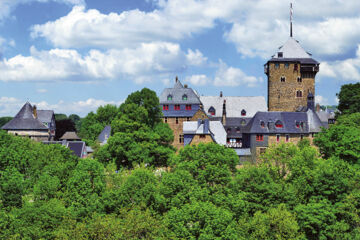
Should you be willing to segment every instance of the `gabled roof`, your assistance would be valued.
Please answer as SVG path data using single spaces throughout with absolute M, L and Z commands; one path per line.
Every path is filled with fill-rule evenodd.
M 211 136 L 217 144 L 224 145 L 226 144 L 226 132 L 221 122 L 219 121 L 209 121 L 209 130 L 210 131 L 206 132 L 206 128 L 204 127 L 204 123 L 199 124 L 199 122 L 197 121 L 191 121 L 187 122 L 183 122 L 183 132 L 186 136 L 186 134 L 192 135 L 205 134 L 209 135 L 210 134 Z
M 85 142 L 80 141 L 76 141 L 74 142 L 69 142 L 68 141 L 67 146 L 72 152 L 73 150 L 74 155 L 78 156 L 80 158 L 84 157 L 84 156 L 86 153 L 86 146 Z
M 307 114 L 308 121 L 309 127 L 309 132 L 319 132 L 321 131 L 321 127 L 327 127 L 323 125 L 320 119 L 316 113 L 312 110 L 310 109 L 306 112 Z
M 77 132 L 67 132 L 59 139 L 62 140 L 81 140 L 76 133 Z
M 109 137 L 110 137 L 111 133 L 111 126 L 109 125 L 105 126 L 104 128 L 98 137 L 98 141 L 102 144 L 106 144 Z
M 7 130 L 48 130 L 48 128 L 38 119 L 33 115 L 33 108 L 29 102 L 27 102 L 16 115 L 13 119 L 3 126 L 2 129 Z
M 37 115 L 38 119 L 42 122 L 49 122 L 47 123 L 51 122 L 54 115 L 54 111 L 52 110 L 37 110 Z
M 204 111 L 208 114 L 209 107 L 214 107 L 216 111 L 214 117 L 222 117 L 223 113 L 223 104 L 226 99 L 226 117 L 233 118 L 237 118 L 241 117 L 241 112 L 243 109 L 247 112 L 245 117 L 253 117 L 257 111 L 267 111 L 267 104 L 265 100 L 265 97 L 261 96 L 247 97 L 233 97 L 229 96 L 225 97 L 215 96 L 200 96 L 200 99 L 203 105 Z
M 165 88 L 161 94 L 159 98 L 160 102 L 160 104 L 200 104 L 200 101 L 198 96 L 194 90 L 190 88 L 184 87 L 179 80 L 177 80 L 173 88 Z M 185 95 L 187 96 L 187 100 L 183 100 L 183 99 L 184 94 Z M 172 100 L 168 100 L 168 96 L 172 96 Z

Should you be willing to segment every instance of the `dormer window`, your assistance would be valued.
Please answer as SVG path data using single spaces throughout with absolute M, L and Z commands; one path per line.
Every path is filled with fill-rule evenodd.
M 246 111 L 243 109 L 241 112 L 241 116 L 246 116 Z
M 265 128 L 265 123 L 266 122 L 262 121 L 261 120 L 260 125 L 262 128 Z
M 167 98 L 168 101 L 172 101 L 173 100 L 173 96 L 172 95 L 168 95 Z
M 240 133 L 240 128 L 238 126 L 236 129 L 236 133 Z
M 296 92 L 296 97 L 301 98 L 302 96 L 302 92 L 303 91 L 299 90 L 297 91 Z
M 283 123 L 279 120 L 278 121 L 277 120 L 275 124 L 276 128 L 283 128 Z
M 283 58 L 283 52 L 278 52 L 278 58 Z
M 187 99 L 188 101 L 188 98 L 186 94 L 185 93 L 182 97 L 182 100 L 186 101 Z
M 296 128 L 300 128 L 300 122 L 296 121 L 295 126 L 296 124 Z
M 245 124 L 246 126 L 246 122 L 243 118 L 240 123 L 240 124 L 244 126 Z
M 297 82 L 300 83 L 302 82 L 302 79 L 299 75 L 297 78 Z
M 214 107 L 210 107 L 208 111 L 209 114 L 213 116 L 215 115 L 215 108 Z
M 285 76 L 281 76 L 280 80 L 281 82 L 285 82 L 286 81 L 286 77 Z

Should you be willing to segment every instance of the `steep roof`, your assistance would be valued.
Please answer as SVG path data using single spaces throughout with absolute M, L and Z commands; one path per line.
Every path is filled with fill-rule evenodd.
M 48 130 L 48 128 L 38 119 L 33 115 L 33 108 L 29 102 L 26 102 L 19 112 L 18 112 L 14 118 L 2 127 L 2 129 L 7 130 Z
M 51 122 L 54 115 L 54 111 L 52 110 L 37 110 L 37 115 L 38 119 L 42 122 Z
M 285 43 L 284 45 L 279 48 L 277 52 L 273 55 L 271 60 L 269 61 L 298 61 L 304 64 L 318 64 L 317 60 L 312 59 L 311 54 L 305 51 L 302 47 L 297 40 L 292 37 L 290 37 Z M 282 57 L 277 54 L 280 52 L 282 53 Z
M 236 118 L 241 117 L 241 112 L 243 109 L 247 112 L 245 117 L 251 117 L 255 115 L 257 111 L 267 111 L 267 104 L 265 100 L 265 97 L 261 96 L 247 97 L 236 97 L 228 96 L 224 97 L 216 96 L 200 96 L 200 99 L 203 105 L 204 110 L 208 115 L 208 111 L 211 107 L 215 108 L 215 115 L 212 117 L 222 117 L 223 113 L 223 104 L 226 99 L 226 117 L 232 118 Z
M 191 121 L 187 122 L 183 122 L 183 133 L 192 135 L 199 134 L 210 134 L 216 143 L 221 145 L 225 145 L 226 143 L 226 132 L 221 122 L 219 121 L 209 121 L 209 131 L 206 131 L 206 127 L 204 127 L 204 123 L 201 123 L 197 121 Z
M 98 137 L 98 141 L 103 144 L 106 144 L 109 137 L 110 137 L 111 133 L 111 126 L 109 125 L 105 126 L 104 128 Z
M 309 132 L 319 132 L 321 131 L 321 127 L 327 127 L 323 125 L 320 119 L 316 113 L 312 110 L 310 109 L 306 112 L 307 114 L 307 115 L 309 126 Z
M 176 80 L 176 81 L 173 88 L 165 88 L 161 94 L 159 98 L 160 102 L 160 104 L 200 104 L 200 101 L 198 96 L 194 90 L 190 88 L 184 87 L 179 80 Z M 168 96 L 172 96 L 172 100 L 168 100 Z M 183 98 L 185 94 L 187 98 L 185 101 Z

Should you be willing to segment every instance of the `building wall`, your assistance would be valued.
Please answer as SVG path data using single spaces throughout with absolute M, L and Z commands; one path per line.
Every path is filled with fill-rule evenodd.
M 200 137 L 200 135 L 195 135 L 192 140 L 192 141 L 190 145 L 196 145 L 200 143 L 210 143 L 214 142 L 213 137 L 212 139 L 211 135 L 205 135 L 205 137 L 203 138 Z
M 294 111 L 300 106 L 307 106 L 307 96 L 310 90 L 315 97 L 315 78 L 302 78 L 302 82 L 300 84 L 297 80 L 298 77 L 301 77 L 301 64 L 298 64 L 298 70 L 294 72 L 294 63 L 289 63 L 289 68 L 285 68 L 285 64 L 281 62 L 278 69 L 275 68 L 275 63 L 269 63 L 268 86 L 268 111 Z M 298 90 L 302 90 L 302 97 L 296 97 L 296 93 Z M 285 78 L 285 82 L 281 82 L 281 78 L 283 75 Z
M 41 142 L 42 141 L 48 141 L 50 136 L 48 131 L 47 130 L 43 131 L 29 130 L 30 131 L 22 130 L 9 130 L 8 133 L 18 136 L 27 137 L 35 141 Z
M 199 109 L 194 115 L 191 119 L 191 121 L 197 121 L 199 119 L 203 119 L 201 120 L 208 119 L 209 119 L 206 113 L 201 109 Z
M 184 146 L 184 142 L 180 142 L 180 135 L 183 135 L 183 122 L 192 120 L 190 119 L 192 118 L 182 117 L 178 117 L 178 123 L 176 123 L 176 117 L 166 117 L 168 118 L 163 118 L 163 122 L 166 122 L 165 119 L 167 119 L 167 122 L 172 131 L 173 131 L 174 136 L 174 140 L 172 144 L 175 148 L 179 149 L 179 148 Z

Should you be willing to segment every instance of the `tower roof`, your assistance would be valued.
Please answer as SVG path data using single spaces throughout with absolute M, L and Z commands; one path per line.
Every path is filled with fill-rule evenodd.
M 311 55 L 304 50 L 297 40 L 291 37 L 290 37 L 283 46 L 281 46 L 277 52 L 273 57 L 274 58 L 311 58 Z M 282 57 L 278 55 L 280 54 L 277 53 L 282 53 Z

